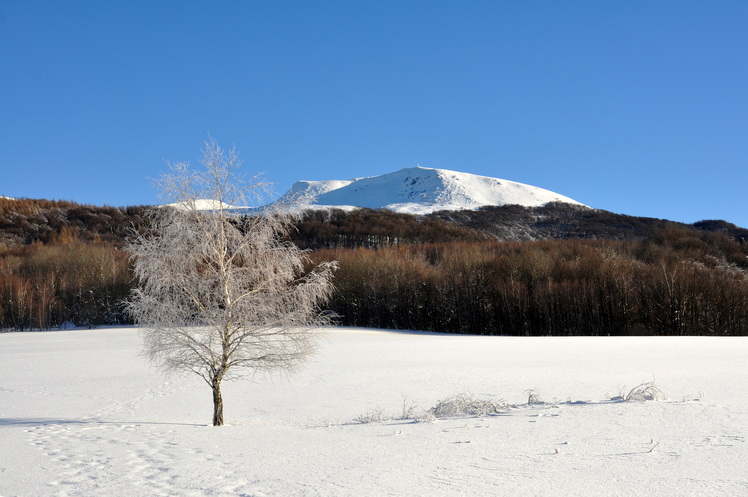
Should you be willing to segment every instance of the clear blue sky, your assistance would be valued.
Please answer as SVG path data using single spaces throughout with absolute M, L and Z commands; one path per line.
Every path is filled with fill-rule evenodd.
M 225 146 L 237 145 L 248 173 L 265 171 L 280 195 L 298 179 L 325 180 L 377 175 L 416 165 L 455 170 L 513 180 L 553 190 L 594 207 L 621 213 L 692 222 L 702 219 L 724 219 L 748 228 L 748 1 L 531 1 L 138 1 L 63 1 L 1 0 L 0 5 L 0 196 L 63 199 L 116 206 L 154 203 L 157 197 L 148 180 L 166 170 L 164 161 L 195 160 L 208 133 Z

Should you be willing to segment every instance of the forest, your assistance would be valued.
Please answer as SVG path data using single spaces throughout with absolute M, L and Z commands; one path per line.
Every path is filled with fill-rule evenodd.
M 308 212 L 298 223 L 292 241 L 309 251 L 310 261 L 337 260 L 341 265 L 334 278 L 336 292 L 328 305 L 341 325 L 493 335 L 748 335 L 748 247 L 745 230 L 723 221 L 704 221 L 693 225 L 552 205 L 541 208 L 503 207 L 418 217 L 372 210 Z M 52 329 L 68 323 L 90 327 L 129 323 L 121 304 L 135 283 L 124 246 L 128 231 L 148 229 L 147 207 L 97 207 L 57 201 L 0 199 L 0 330 Z

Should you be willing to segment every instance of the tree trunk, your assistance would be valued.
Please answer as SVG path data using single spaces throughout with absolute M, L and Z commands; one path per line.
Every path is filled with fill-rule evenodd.
M 213 426 L 221 426 L 224 424 L 223 417 L 223 404 L 221 391 L 220 386 L 220 380 L 216 380 L 212 383 L 213 401 L 214 410 L 213 419 Z

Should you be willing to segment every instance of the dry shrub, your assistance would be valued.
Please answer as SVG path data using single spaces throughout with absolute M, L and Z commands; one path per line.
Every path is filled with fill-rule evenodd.
M 543 405 L 545 404 L 544 400 L 540 397 L 539 393 L 534 389 L 530 389 L 524 392 L 528 394 L 528 405 Z
M 652 381 L 643 383 L 633 388 L 629 392 L 624 398 L 625 401 L 658 401 L 665 400 L 668 398 L 658 385 L 656 385 L 654 380 Z
M 470 394 L 462 393 L 439 401 L 439 402 L 427 412 L 437 418 L 464 417 L 483 417 L 498 414 L 508 409 L 508 404 L 502 400 L 490 400 L 478 399 Z
M 365 424 L 381 422 L 387 421 L 389 418 L 384 414 L 385 410 L 382 408 L 376 408 L 366 413 L 358 416 L 359 417 L 354 418 L 354 422 L 361 424 Z

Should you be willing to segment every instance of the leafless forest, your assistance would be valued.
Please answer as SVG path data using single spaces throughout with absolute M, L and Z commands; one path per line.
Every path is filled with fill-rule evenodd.
M 484 219 L 474 213 L 443 213 L 425 218 L 374 211 L 311 213 L 297 226 L 293 241 L 310 250 L 313 261 L 338 260 L 341 265 L 334 278 L 336 290 L 329 304 L 344 325 L 484 334 L 529 335 L 613 335 L 640 334 L 704 335 L 748 335 L 748 245 L 742 239 L 746 231 L 718 220 L 690 225 L 590 211 L 545 211 L 516 209 L 491 209 Z M 127 230 L 148 230 L 143 208 L 90 207 L 67 202 L 0 199 L 0 328 L 9 330 L 48 329 L 69 322 L 83 327 L 128 323 L 121 303 L 134 284 L 124 244 Z

